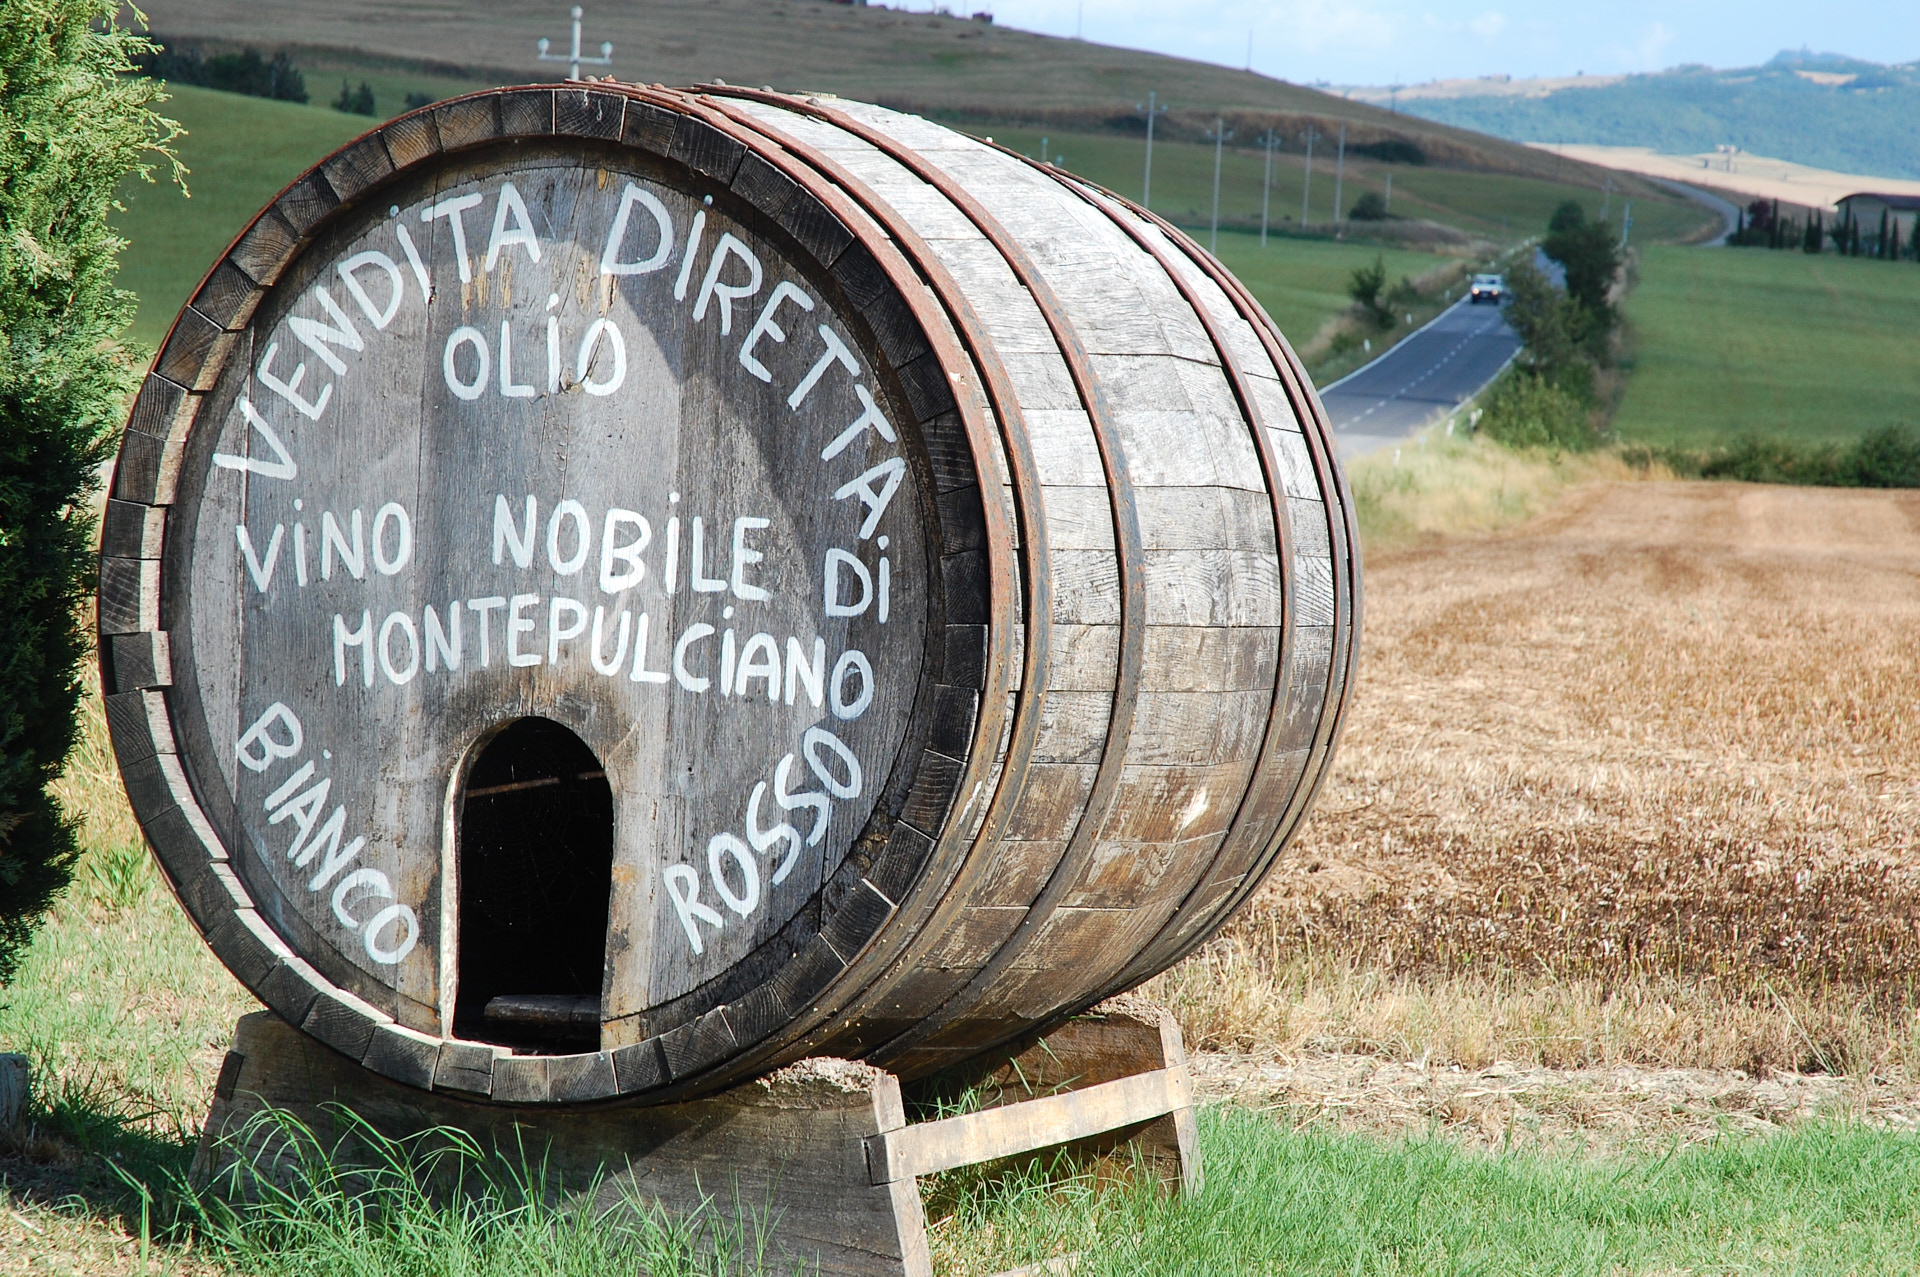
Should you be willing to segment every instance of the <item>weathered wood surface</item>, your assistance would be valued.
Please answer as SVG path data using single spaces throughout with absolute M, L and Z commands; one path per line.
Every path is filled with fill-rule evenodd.
M 193 1167 L 194 1182 L 211 1184 L 243 1156 L 268 1175 L 283 1174 L 266 1127 L 248 1123 L 269 1107 L 300 1120 L 330 1149 L 345 1135 L 336 1105 L 344 1106 L 390 1139 L 403 1139 L 441 1125 L 471 1132 L 483 1149 L 545 1165 L 548 1184 L 575 1194 L 599 1178 L 595 1209 L 613 1209 L 632 1197 L 700 1226 L 768 1228 L 770 1271 L 801 1267 L 828 1277 L 922 1277 L 931 1273 L 921 1201 L 912 1179 L 875 1185 L 867 1171 L 865 1140 L 906 1124 L 897 1080 L 877 1068 L 843 1060 L 809 1060 L 709 1099 L 680 1104 L 591 1111 L 515 1109 L 424 1093 L 361 1068 L 262 1011 L 241 1019 Z M 349 1138 L 337 1161 L 350 1168 L 357 1148 Z
M 815 1053 L 867 1057 L 914 1077 L 1025 1036 L 1162 969 L 1219 927 L 1297 826 L 1331 756 L 1358 631 L 1358 566 L 1347 501 L 1316 399 L 1282 338 L 1232 278 L 1181 234 L 1113 196 L 921 119 L 834 100 L 597 85 L 506 90 L 440 104 L 383 125 L 293 184 L 214 267 L 161 350 L 130 417 L 103 534 L 100 618 L 114 737 L 135 807 L 184 903 L 223 960 L 281 1016 L 387 1077 L 509 1103 L 680 1099 Z M 614 808 L 597 1051 L 533 1054 L 462 1038 L 460 889 L 467 772 L 502 727 L 528 715 L 562 724 L 602 765 Z M 487 996 L 590 998 L 572 988 L 486 988 Z
M 554 1191 L 583 1196 L 582 1185 L 599 1184 L 592 1206 L 605 1211 L 636 1200 L 702 1228 L 765 1225 L 769 1265 L 857 1277 L 926 1277 L 931 1271 L 917 1176 L 1058 1147 L 1098 1154 L 1132 1142 L 1168 1184 L 1193 1193 L 1201 1184 L 1199 1153 L 1192 1136 L 1192 1093 L 1177 1028 L 1164 1010 L 1126 998 L 1069 1022 L 1013 1058 L 993 1057 L 975 1071 L 976 1093 L 987 1106 L 963 1117 L 909 1124 L 896 1077 L 878 1068 L 846 1060 L 809 1059 L 710 1098 L 674 1104 L 587 1110 L 519 1109 L 419 1091 L 357 1065 L 264 1011 L 240 1019 L 190 1173 L 196 1184 L 241 1188 L 250 1173 L 283 1179 L 295 1172 L 280 1134 L 260 1117 L 270 1109 L 303 1123 L 345 1168 L 367 1153 L 341 1118 L 343 1108 L 383 1135 L 399 1141 L 443 1125 L 470 1132 L 482 1148 L 543 1165 Z
M 1067 1141 L 1069 1152 L 1098 1156 L 1124 1147 L 1139 1156 L 1165 1185 L 1195 1194 L 1204 1182 L 1184 1044 L 1176 1022 L 1165 1009 L 1131 994 L 1107 1001 L 1063 1023 L 1010 1058 L 999 1052 L 979 1057 L 920 1084 L 937 1095 L 971 1095 L 977 1104 L 992 1109 L 1152 1075 L 1164 1076 L 1168 1105 L 1143 1121 L 1118 1125 L 1096 1134 Z

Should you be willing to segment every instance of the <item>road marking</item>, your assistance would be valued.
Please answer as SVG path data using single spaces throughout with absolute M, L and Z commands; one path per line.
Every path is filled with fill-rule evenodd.
M 1392 393 L 1381 398 L 1359 415 L 1347 419 L 1335 430 L 1346 430 L 1358 425 L 1387 405 L 1399 399 L 1439 371 L 1468 346 L 1494 329 L 1501 320 L 1497 312 L 1492 321 L 1484 321 L 1477 327 L 1469 331 L 1442 357 L 1428 365 L 1425 370 Z M 1395 351 L 1404 349 L 1408 342 L 1403 342 Z

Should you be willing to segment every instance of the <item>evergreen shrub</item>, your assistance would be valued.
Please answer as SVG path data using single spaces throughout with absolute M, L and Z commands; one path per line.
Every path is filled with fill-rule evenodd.
M 177 130 L 153 111 L 163 86 L 134 72 L 136 58 L 154 47 L 117 26 L 116 0 L 6 0 L 0 28 L 0 369 L 0 599 L 0 814 L 0 983 L 9 980 L 35 927 L 72 875 L 77 831 L 49 793 L 75 739 L 82 664 L 88 650 L 83 607 L 93 578 L 94 494 L 142 360 L 120 340 L 134 312 L 134 295 L 114 287 L 120 241 L 107 222 L 117 184 L 131 172 L 147 176 Z

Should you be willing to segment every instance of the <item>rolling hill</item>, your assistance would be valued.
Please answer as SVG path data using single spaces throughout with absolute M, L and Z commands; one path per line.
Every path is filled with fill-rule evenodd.
M 584 42 L 590 51 L 607 39 L 615 45 L 612 73 L 624 80 L 686 84 L 721 78 L 735 83 L 835 92 L 946 119 L 1132 133 L 1145 127 L 1134 106 L 1152 92 L 1173 109 L 1160 125 L 1167 139 L 1198 139 L 1219 112 L 1246 144 L 1271 125 L 1293 140 L 1311 124 L 1328 136 L 1344 125 L 1352 146 L 1397 139 L 1413 143 L 1430 163 L 1600 188 L 1609 173 L 1586 165 L 1559 165 L 1521 145 L 1253 74 L 1186 60 L 1024 32 L 964 18 L 813 0 L 651 0 L 646 4 L 594 9 L 587 14 Z M 393 2 L 389 0 L 153 0 L 144 6 L 152 31 L 173 39 L 289 49 L 306 72 L 316 99 L 333 94 L 335 79 L 370 80 L 386 114 L 399 110 L 403 82 L 440 95 L 484 85 L 557 78 L 564 70 L 534 60 L 535 41 L 544 36 L 564 47 L 567 21 L 564 5 L 532 6 L 513 0 Z
M 1653 74 L 1549 81 L 1454 81 L 1394 90 L 1351 90 L 1354 100 L 1394 102 L 1408 114 L 1517 141 L 1648 147 L 1668 154 L 1690 154 L 1726 145 L 1815 167 L 1898 178 L 1920 178 L 1920 63 L 1890 66 L 1835 55 L 1784 52 L 1762 66 L 1726 71 L 1691 65 Z

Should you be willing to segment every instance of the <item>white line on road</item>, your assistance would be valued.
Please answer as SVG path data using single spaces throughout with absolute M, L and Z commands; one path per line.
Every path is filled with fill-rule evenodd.
M 1471 343 L 1492 331 L 1502 320 L 1497 311 L 1492 321 L 1484 321 L 1477 327 L 1465 333 L 1461 338 L 1444 356 L 1428 365 L 1424 371 L 1392 393 L 1380 399 L 1364 412 L 1350 419 L 1338 428 L 1347 429 L 1364 421 L 1380 409 L 1399 399 L 1439 371 Z M 1402 342 L 1395 350 L 1403 348 L 1407 343 Z M 1323 400 L 1328 392 L 1322 391 Z

